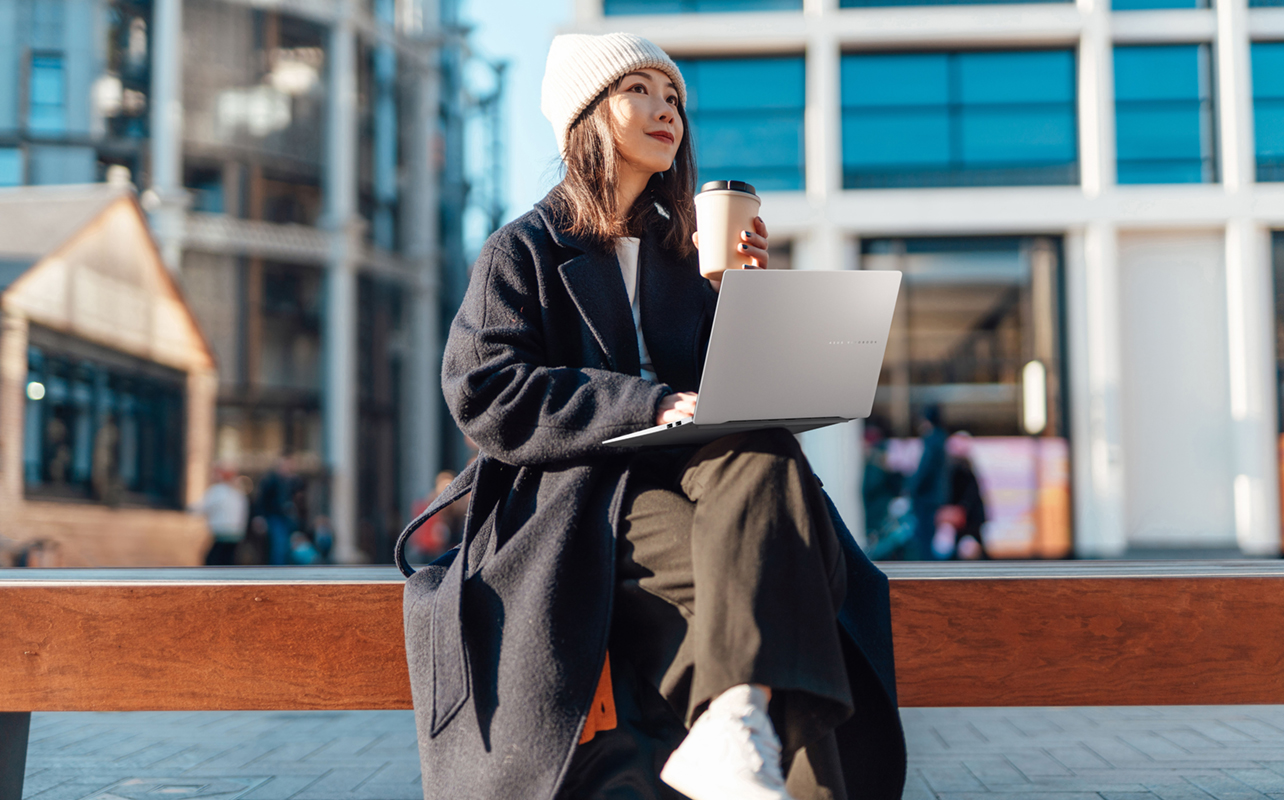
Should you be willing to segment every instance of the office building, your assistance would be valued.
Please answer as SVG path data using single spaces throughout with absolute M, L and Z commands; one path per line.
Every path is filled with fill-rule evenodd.
M 308 481 L 306 518 L 327 514 L 336 535 L 337 560 L 390 559 L 392 541 L 414 502 L 430 490 L 441 459 L 439 245 L 443 239 L 439 181 L 443 161 L 458 160 L 459 137 L 443 145 L 442 120 L 456 118 L 462 41 L 453 20 L 455 0 L 407 0 L 0 0 L 0 186 L 97 183 L 129 170 L 165 262 L 176 277 L 216 359 L 219 378 L 213 452 L 257 477 L 288 453 Z
M 1225 549 L 1255 555 L 1277 554 L 1280 547 L 1280 373 L 1276 341 L 1284 342 L 1284 310 L 1270 300 L 1284 276 L 1284 246 L 1273 232 L 1284 225 L 1284 9 L 1255 0 L 1087 0 L 1037 3 L 906 0 L 577 0 L 575 31 L 630 31 L 652 39 L 678 59 L 690 86 L 689 111 L 703 179 L 742 178 L 760 187 L 774 250 L 795 269 L 900 269 L 906 275 L 872 421 L 893 436 L 888 459 L 914 469 L 917 420 L 929 406 L 940 408 L 946 426 L 974 434 L 973 457 L 991 504 L 990 544 L 997 555 L 1107 557 L 1146 547 Z M 862 529 L 860 424 L 807 435 L 808 452 L 846 518 Z

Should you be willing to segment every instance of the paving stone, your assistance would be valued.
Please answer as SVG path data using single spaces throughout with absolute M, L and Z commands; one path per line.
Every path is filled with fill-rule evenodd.
M 1259 769 L 1231 769 L 1225 770 L 1227 775 L 1263 793 L 1284 793 L 1284 776 L 1278 772 L 1267 768 Z
M 1237 707 L 904 709 L 902 716 L 910 757 L 906 800 L 1284 800 L 1284 706 Z M 105 800 L 102 793 L 114 785 L 151 798 L 164 787 L 217 800 L 420 800 L 422 791 L 412 712 L 299 712 L 223 712 L 71 713 L 34 715 L 24 800 Z
M 1225 774 L 1211 775 L 1187 776 L 1186 779 L 1196 786 L 1220 800 L 1264 800 L 1264 795 L 1255 789 Z
M 985 792 L 986 788 L 962 763 L 956 763 L 952 765 L 933 765 L 924 767 L 921 771 L 922 776 L 932 790 L 940 794 L 947 792 L 967 792 L 972 791 Z
M 936 800 L 936 796 L 917 769 L 909 769 L 905 787 L 901 800 Z

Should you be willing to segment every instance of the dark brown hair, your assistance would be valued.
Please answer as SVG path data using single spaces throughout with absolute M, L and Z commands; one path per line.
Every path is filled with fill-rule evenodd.
M 684 108 L 679 102 L 677 109 L 684 132 L 672 165 L 667 171 L 655 174 L 629 210 L 616 208 L 616 187 L 618 183 L 618 161 L 611 110 L 605 98 L 621 84 L 622 79 L 601 92 L 572 125 L 567 136 L 564 177 L 555 191 L 555 201 L 567 220 L 568 232 L 585 239 L 603 250 L 609 250 L 617 236 L 641 236 L 648 230 L 663 231 L 662 246 L 684 256 L 694 250 L 691 237 L 696 228 L 693 201 L 696 177 L 690 129 Z

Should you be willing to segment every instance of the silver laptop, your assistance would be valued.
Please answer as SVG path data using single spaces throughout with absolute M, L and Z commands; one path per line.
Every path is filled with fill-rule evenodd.
M 821 271 L 735 270 L 724 274 L 694 417 L 606 440 L 605 445 L 624 447 L 702 444 L 732 433 L 780 426 L 797 433 L 869 416 L 871 411 L 901 279 L 897 271 Z

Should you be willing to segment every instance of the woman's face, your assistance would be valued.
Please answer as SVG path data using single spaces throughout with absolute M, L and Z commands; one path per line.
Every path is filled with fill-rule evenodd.
M 654 69 L 644 69 L 627 74 L 608 98 L 612 116 L 617 152 L 625 164 L 648 177 L 652 174 L 668 170 L 672 165 L 684 133 L 682 118 L 678 112 L 678 95 L 673 83 L 665 73 Z

